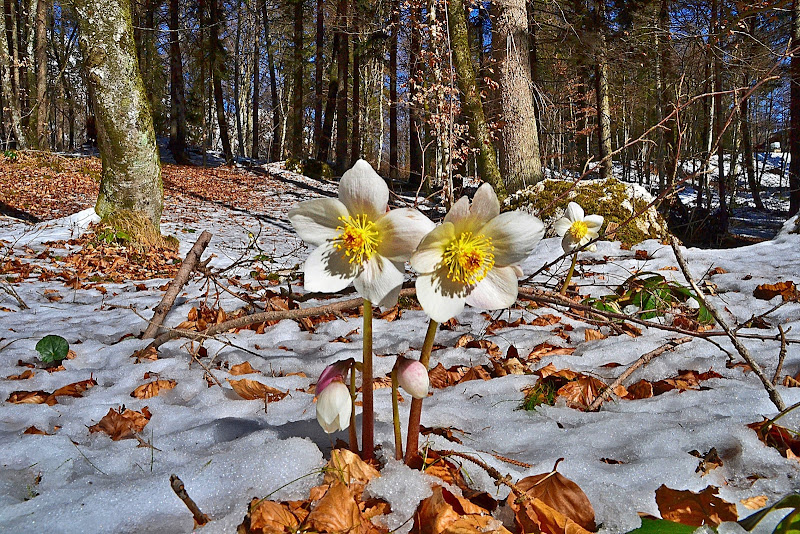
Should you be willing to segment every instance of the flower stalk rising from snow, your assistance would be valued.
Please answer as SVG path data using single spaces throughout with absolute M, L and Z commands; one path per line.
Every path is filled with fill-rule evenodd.
M 317 394 L 316 411 L 317 420 L 326 433 L 331 433 L 349 428 L 353 411 L 353 399 L 350 391 L 344 382 L 346 375 L 353 364 L 353 359 L 348 360 L 341 361 L 326 367 L 317 383 L 316 396 Z
M 399 355 L 391 374 L 392 396 L 392 408 L 395 443 L 395 459 L 402 460 L 403 456 L 400 416 L 398 399 L 399 387 L 401 387 L 415 399 L 421 399 L 427 396 L 429 388 L 429 379 L 427 365 L 423 365 L 420 361 L 409 359 Z
M 554 224 L 554 228 L 557 234 L 562 237 L 562 248 L 566 254 L 585 247 L 589 242 L 597 238 L 604 219 L 599 215 L 586 216 L 582 207 L 574 202 L 570 202 L 567 207 L 565 215 Z M 571 266 L 560 292 L 565 295 L 577 261 L 577 253 L 573 255 Z M 596 246 L 590 245 L 587 250 L 595 250 Z
M 359 294 L 365 299 L 364 308 L 362 389 L 363 393 L 363 428 L 362 447 L 365 460 L 373 457 L 373 431 L 374 421 L 372 391 L 372 303 L 390 307 L 396 304 L 404 277 L 405 264 L 423 237 L 434 228 L 434 224 L 417 210 L 405 208 L 388 211 L 389 190 L 385 182 L 366 161 L 360 160 L 340 179 L 338 199 L 324 198 L 302 202 L 289 212 L 289 219 L 300 237 L 307 243 L 316 247 L 310 254 L 304 265 L 304 283 L 306 290 L 314 292 L 338 292 L 352 283 Z
M 501 213 L 498 199 L 491 185 L 483 184 L 476 193 L 472 202 L 466 197 L 460 198 L 452 207 L 441 224 L 423 238 L 411 259 L 411 265 L 419 274 L 416 282 L 417 298 L 431 321 L 419 361 L 427 368 L 437 324 L 446 321 L 460 313 L 466 305 L 488 310 L 507 308 L 515 302 L 518 294 L 518 277 L 523 274 L 519 265 L 532 251 L 544 235 L 544 226 L 538 218 L 521 211 Z M 409 418 L 406 463 L 418 453 L 419 420 L 421 413 L 422 399 L 414 398 Z

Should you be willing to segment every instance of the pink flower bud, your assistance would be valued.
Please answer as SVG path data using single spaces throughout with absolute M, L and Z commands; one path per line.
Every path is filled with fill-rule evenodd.
M 408 359 L 401 356 L 398 360 L 398 381 L 400 386 L 413 397 L 419 399 L 425 398 L 428 394 L 429 382 L 428 372 L 424 365 L 416 360 Z
M 347 386 L 342 381 L 333 381 L 328 384 L 318 396 L 316 407 L 316 414 L 318 422 L 326 433 L 332 433 L 338 430 L 345 430 L 349 425 L 352 410 L 350 393 Z
M 319 395 L 331 382 L 336 381 L 344 382 L 350 368 L 354 362 L 353 358 L 348 358 L 350 359 L 335 362 L 324 369 L 316 385 L 316 395 Z

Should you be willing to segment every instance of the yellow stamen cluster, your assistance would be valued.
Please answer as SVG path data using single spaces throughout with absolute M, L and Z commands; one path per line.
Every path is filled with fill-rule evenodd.
M 378 238 L 378 232 L 373 222 L 368 219 L 366 215 L 338 217 L 342 224 L 335 229 L 341 233 L 334 240 L 334 245 L 338 250 L 343 251 L 349 259 L 349 263 L 355 263 L 359 264 L 371 258 L 375 253 L 380 241 Z
M 481 234 L 475 236 L 470 232 L 463 232 L 446 247 L 442 257 L 442 264 L 448 268 L 448 277 L 451 281 L 467 285 L 474 285 L 485 277 L 495 264 L 494 249 L 491 239 Z
M 579 241 L 583 239 L 587 235 L 588 231 L 588 227 L 586 223 L 582 221 L 573 222 L 568 231 L 574 241 Z

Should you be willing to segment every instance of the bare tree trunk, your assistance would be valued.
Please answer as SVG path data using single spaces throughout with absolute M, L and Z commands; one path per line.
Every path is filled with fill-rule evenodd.
M 422 145 L 424 141 L 424 131 L 419 103 L 415 100 L 422 80 L 417 79 L 419 72 L 419 58 L 421 51 L 420 31 L 418 27 L 421 23 L 422 15 L 422 10 L 418 3 L 412 5 L 410 9 L 411 17 L 410 25 L 411 29 L 409 53 L 408 57 L 409 79 L 408 83 L 409 129 L 409 185 L 415 188 L 421 186 L 423 173 L 423 160 Z M 457 0 L 462 6 L 463 12 L 463 4 Z M 467 57 L 472 61 L 468 53 Z
M 349 160 L 347 147 L 348 137 L 348 117 L 347 113 L 348 107 L 347 96 L 348 92 L 349 46 L 347 27 L 348 0 L 338 0 L 337 7 L 337 32 L 339 36 L 339 46 L 337 60 L 339 84 L 337 94 L 337 108 L 336 113 L 337 125 L 335 165 L 338 173 L 343 173 Z
M 499 92 L 499 98 L 504 124 L 500 132 L 499 154 L 500 158 L 500 170 L 508 193 L 512 193 L 522 188 L 539 182 L 542 178 L 542 167 L 532 90 L 530 47 L 528 40 L 528 27 L 525 0 L 496 0 L 492 2 L 494 38 L 493 47 Z
M 123 210 L 129 210 L 146 215 L 157 229 L 160 220 L 163 203 L 163 192 L 158 151 L 150 108 L 136 60 L 128 2 L 107 2 L 103 0 L 74 0 L 74 5 L 79 25 L 88 83 L 94 92 L 93 107 L 97 119 L 98 141 L 103 167 L 99 195 L 95 209 L 101 217 Z
M 209 27 L 212 81 L 216 112 L 225 161 L 230 165 L 233 161 L 233 155 L 231 147 L 228 125 L 224 105 L 224 98 L 222 86 L 222 78 L 225 68 L 223 60 L 225 51 L 219 37 L 219 26 L 223 23 L 219 8 L 218 0 L 210 0 L 210 16 Z
M 291 133 L 289 151 L 292 157 L 302 159 L 304 155 L 304 107 L 303 103 L 304 95 L 304 66 L 303 43 L 303 0 L 292 0 L 294 5 L 294 19 L 293 52 L 294 71 L 290 129 Z
M 324 82 L 323 78 L 324 70 L 324 63 L 323 59 L 324 47 L 324 14 L 323 12 L 324 0 L 316 0 L 316 37 L 315 64 L 315 87 L 314 110 L 314 127 L 313 132 L 314 150 L 313 154 L 318 154 L 320 146 L 322 132 L 324 89 Z
M 453 51 L 453 60 L 456 72 L 459 89 L 463 95 L 463 106 L 466 113 L 470 135 L 473 139 L 478 148 L 477 161 L 478 172 L 482 180 L 492 185 L 499 197 L 505 197 L 506 191 L 496 161 L 496 155 L 484 116 L 483 107 L 477 87 L 470 51 L 465 10 L 462 0 L 451 0 L 448 4 L 450 39 Z
M 336 114 L 336 107 L 338 100 L 338 90 L 339 86 L 338 75 L 338 66 L 337 62 L 331 61 L 329 72 L 329 79 L 327 99 L 325 104 L 324 119 L 321 132 L 320 141 L 317 154 L 317 158 L 322 161 L 328 161 L 333 129 L 334 118 Z M 338 58 L 340 34 L 337 30 L 333 36 L 332 51 L 331 58 Z
M 399 177 L 398 158 L 398 103 L 397 82 L 398 56 L 399 6 L 395 5 L 391 5 L 391 33 L 389 47 L 389 142 L 389 176 L 390 184 L 396 183 Z
M 611 137 L 611 124 L 608 75 L 608 54 L 606 38 L 607 27 L 606 12 L 606 0 L 597 0 L 597 25 L 598 47 L 595 68 L 595 76 L 597 107 L 598 143 L 600 160 L 600 178 L 605 179 L 612 177 L 613 162 L 611 156 L 612 152 Z
M 789 212 L 790 216 L 797 214 L 800 210 L 800 0 L 792 0 L 791 29 L 791 42 L 790 47 L 792 51 L 790 67 L 790 131 L 789 138 L 790 156 L 789 175 L 790 203 Z
M 0 80 L 0 84 L 2 88 L 3 102 L 10 112 L 10 126 L 15 138 L 17 148 L 24 149 L 27 145 L 26 140 L 22 126 L 21 113 L 17 96 L 14 92 L 12 76 L 11 73 L 16 69 L 13 67 L 14 57 L 9 51 L 7 38 L 5 8 L 0 13 L 0 72 L 2 72 L 2 80 Z
M 354 165 L 357 160 L 361 157 L 361 142 L 360 119 L 361 104 L 360 100 L 361 92 L 361 42 L 357 32 L 355 32 L 353 40 L 353 64 L 352 68 L 353 72 L 352 103 L 352 124 L 350 150 L 350 166 Z M 356 0 L 353 7 L 356 22 L 354 26 L 358 27 L 358 19 L 359 15 Z
M 187 140 L 186 105 L 184 74 L 180 44 L 179 21 L 179 0 L 170 0 L 169 4 L 170 52 L 170 136 L 169 147 L 176 161 L 181 164 L 189 162 L 186 152 Z
M 755 206 L 759 210 L 765 210 L 761 197 L 758 184 L 756 180 L 753 157 L 752 141 L 750 129 L 749 106 L 749 97 L 743 99 L 740 105 L 740 113 L 739 117 L 742 141 L 743 155 L 747 177 L 748 186 L 752 194 Z M 743 83 L 746 88 L 749 84 L 746 78 Z
M 36 92 L 35 114 L 36 147 L 40 150 L 50 150 L 48 139 L 50 133 L 48 124 L 49 102 L 47 90 L 47 27 L 48 5 L 47 0 L 37 0 L 37 9 L 35 33 Z
M 270 102 L 272 118 L 272 138 L 269 157 L 270 161 L 277 161 L 281 159 L 281 144 L 280 140 L 283 136 L 282 126 L 283 120 L 277 89 L 276 69 L 275 68 L 269 31 L 269 23 L 268 10 L 266 0 L 261 2 L 263 22 L 265 30 L 265 41 L 270 79 Z
M 241 1 L 239 1 L 237 7 L 237 16 L 234 49 L 234 103 L 235 119 L 237 138 L 237 155 L 241 157 L 245 156 L 244 145 L 244 136 L 242 120 L 241 77 L 241 27 L 242 23 L 241 12 Z
M 253 69 L 253 84 L 252 107 L 252 134 L 251 157 L 257 160 L 259 155 L 259 118 L 260 96 L 260 23 L 259 25 L 260 15 L 259 11 L 256 5 L 253 16 L 254 28 Z
M 724 164 L 724 152 L 722 140 L 724 133 L 723 128 L 725 119 L 722 107 L 722 72 L 720 56 L 720 26 L 719 22 L 720 12 L 720 0 L 711 0 L 711 53 L 713 54 L 714 100 L 715 111 L 714 116 L 714 130 L 715 134 L 718 174 L 718 193 L 720 205 L 720 213 L 723 217 L 727 212 L 727 188 Z

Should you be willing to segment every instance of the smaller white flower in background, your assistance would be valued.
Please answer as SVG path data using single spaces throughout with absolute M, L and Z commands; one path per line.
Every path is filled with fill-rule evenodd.
M 348 372 L 355 361 L 351 357 L 350 359 L 337 362 L 325 368 L 318 381 L 316 387 L 317 400 L 316 405 L 316 414 L 318 422 L 326 433 L 330 433 L 348 428 L 352 411 L 352 402 L 349 389 L 344 383 Z
M 558 235 L 563 237 L 562 242 L 562 248 L 566 254 L 584 245 L 599 236 L 599 231 L 605 219 L 599 215 L 593 215 L 585 216 L 585 212 L 581 206 L 574 202 L 570 202 L 567 207 L 564 217 L 555 222 L 554 229 Z M 592 245 L 586 249 L 592 251 L 596 249 L 595 245 Z
M 429 380 L 428 372 L 424 365 L 417 360 L 400 357 L 398 363 L 398 382 L 400 386 L 414 398 L 420 399 L 428 396 Z
M 352 282 L 360 296 L 380 306 L 394 306 L 404 279 L 405 264 L 421 240 L 435 225 L 416 209 L 404 208 L 387 211 L 389 194 L 388 186 L 366 161 L 358 160 L 354 166 L 343 175 L 340 181 L 338 199 L 323 198 L 304 201 L 288 212 L 289 220 L 301 238 L 310 245 L 316 246 L 304 264 L 304 285 L 308 291 L 329 293 L 341 291 Z

